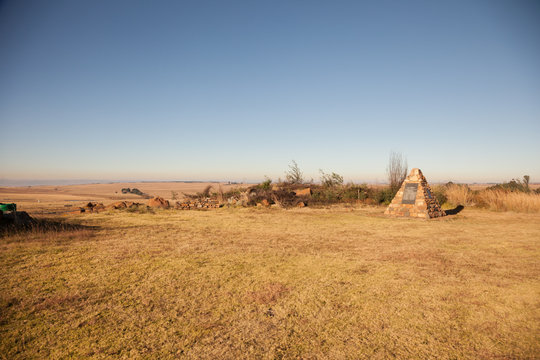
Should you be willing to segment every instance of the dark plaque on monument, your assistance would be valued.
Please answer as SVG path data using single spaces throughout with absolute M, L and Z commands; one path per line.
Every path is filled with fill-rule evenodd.
M 417 191 L 418 189 L 418 183 L 406 183 L 405 186 L 402 200 L 402 204 L 415 204 Z

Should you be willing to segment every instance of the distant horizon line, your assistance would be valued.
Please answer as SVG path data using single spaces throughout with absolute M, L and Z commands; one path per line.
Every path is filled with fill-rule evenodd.
M 253 184 L 259 183 L 264 180 L 256 181 L 242 181 L 220 180 L 139 180 L 141 179 L 133 180 L 89 179 L 34 179 L 0 179 L 0 186 L 7 187 L 38 186 L 63 186 L 82 185 L 105 184 L 132 183 L 227 183 L 232 185 Z M 484 182 L 480 181 L 469 182 L 465 181 L 428 181 L 429 183 L 436 184 L 442 184 L 452 182 L 460 184 L 483 185 L 489 185 L 502 183 L 495 181 L 488 181 Z M 389 183 L 386 181 L 351 181 L 352 183 L 361 184 L 367 184 L 384 185 Z M 532 182 L 529 184 L 533 185 L 540 184 L 540 182 Z M 313 182 L 316 184 L 319 182 Z

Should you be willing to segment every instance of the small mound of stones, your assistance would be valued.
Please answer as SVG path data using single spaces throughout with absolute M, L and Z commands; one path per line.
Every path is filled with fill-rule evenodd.
M 203 209 L 221 208 L 224 204 L 220 204 L 217 199 L 205 198 L 203 199 L 193 199 L 186 201 L 179 202 L 181 201 L 176 202 L 176 209 L 182 210 Z

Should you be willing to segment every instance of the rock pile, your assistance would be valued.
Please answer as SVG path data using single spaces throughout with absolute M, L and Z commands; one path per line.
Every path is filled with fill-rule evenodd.
M 180 202 L 181 201 L 176 202 L 176 209 L 184 210 L 203 209 L 219 208 L 224 206 L 218 202 L 219 201 L 215 199 L 209 198 L 197 199 L 191 199 L 186 201 Z
M 144 204 L 128 201 L 120 201 L 113 203 L 106 206 L 103 203 L 89 202 L 85 205 L 74 210 L 68 212 L 68 214 L 93 213 L 98 213 L 102 211 L 109 210 L 127 209 L 132 208 L 137 208 Z
M 105 209 L 110 210 L 123 209 L 132 208 L 136 208 L 144 204 L 128 201 L 117 201 L 119 202 L 112 203 L 105 207 Z

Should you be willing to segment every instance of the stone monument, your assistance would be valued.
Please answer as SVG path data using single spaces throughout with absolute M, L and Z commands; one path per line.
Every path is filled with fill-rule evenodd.
M 440 206 L 437 200 L 432 193 L 428 184 L 420 169 L 414 167 L 404 181 L 399 190 L 385 212 L 385 215 L 400 217 L 424 218 L 426 219 L 444 216 L 446 215 Z

